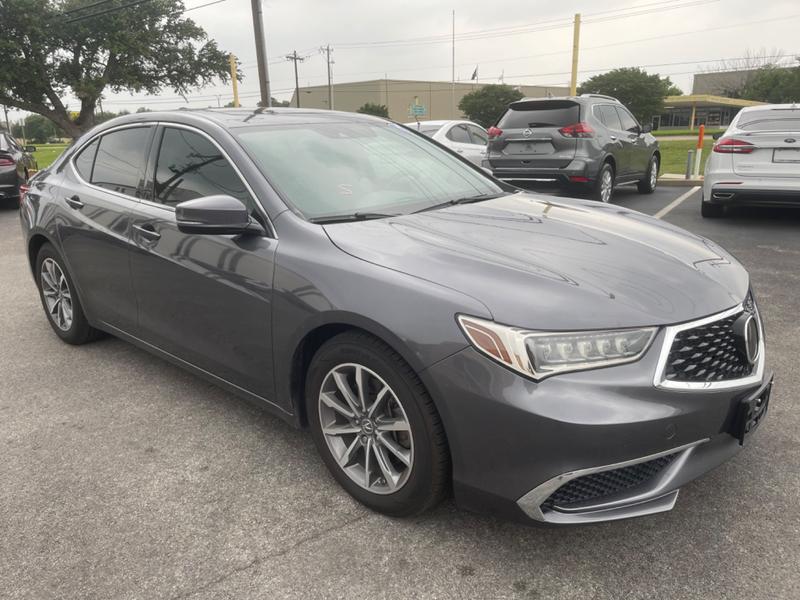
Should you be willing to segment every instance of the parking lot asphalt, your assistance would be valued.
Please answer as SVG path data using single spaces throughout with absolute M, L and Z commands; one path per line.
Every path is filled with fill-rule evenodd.
M 309 437 L 211 385 L 113 337 L 78 348 L 61 344 L 46 322 L 26 260 L 16 209 L 0 209 L 0 598 L 177 598 L 360 598 L 800 599 L 800 414 L 798 356 L 800 352 L 800 211 L 747 210 L 720 220 L 701 220 L 698 191 L 662 218 L 710 238 L 731 250 L 750 270 L 767 328 L 768 362 L 777 377 L 768 417 L 737 457 L 683 489 L 673 512 L 633 520 L 574 528 L 529 527 L 459 510 L 449 501 L 422 517 L 400 521 L 375 514 L 350 499 L 328 475 Z M 650 197 L 621 189 L 615 203 L 655 215 L 688 189 L 663 187 Z

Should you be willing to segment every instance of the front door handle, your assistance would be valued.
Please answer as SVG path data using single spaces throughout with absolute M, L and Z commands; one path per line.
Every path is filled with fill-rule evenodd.
M 132 229 L 135 229 L 141 237 L 149 241 L 156 241 L 161 238 L 161 234 L 155 230 L 151 224 L 145 224 L 143 225 L 134 225 Z
M 65 199 L 66 203 L 72 208 L 78 210 L 82 209 L 85 205 L 80 199 L 78 195 L 74 195 Z

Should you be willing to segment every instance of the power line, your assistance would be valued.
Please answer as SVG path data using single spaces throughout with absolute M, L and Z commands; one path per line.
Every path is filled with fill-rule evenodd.
M 90 14 L 72 18 L 63 22 L 66 23 L 70 23 L 77 22 L 100 16 L 107 14 L 116 12 L 152 1 L 153 0 L 135 0 L 126 4 L 96 12 Z

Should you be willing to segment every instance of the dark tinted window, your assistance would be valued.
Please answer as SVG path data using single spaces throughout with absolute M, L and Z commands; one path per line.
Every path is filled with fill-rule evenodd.
M 449 129 L 449 130 L 446 134 L 447 138 L 457 143 L 461 143 L 468 144 L 472 143 L 466 128 L 464 125 L 455 125 Z
M 737 125 L 739 129 L 754 131 L 800 131 L 800 109 L 780 109 L 776 110 L 762 110 L 743 113 Z
M 92 173 L 92 169 L 94 162 L 99 140 L 95 140 L 85 147 L 77 156 L 74 161 L 74 165 L 80 177 L 87 181 L 91 181 Z
M 617 107 L 617 111 L 622 125 L 622 129 L 631 132 L 639 132 L 639 126 L 637 122 L 629 112 L 625 109 L 621 107 Z
M 150 127 L 137 127 L 117 131 L 101 136 L 91 176 L 91 182 L 98 186 L 135 197 L 139 182 L 145 169 L 146 151 L 150 133 Z
M 437 133 L 441 127 L 440 125 L 433 125 L 435 126 L 427 125 L 421 125 L 417 126 L 413 124 L 409 127 L 429 137 L 431 137 Z
M 468 130 L 473 144 L 484 145 L 488 144 L 488 136 L 486 132 L 478 127 L 471 125 L 467 125 Z
M 217 147 L 205 137 L 197 133 L 183 129 L 165 128 L 158 156 L 155 179 L 155 200 L 170 205 L 200 197 L 222 194 L 232 196 L 242 201 L 252 210 L 253 202 L 242 181 Z
M 571 101 L 557 100 L 543 100 L 539 101 L 520 102 L 512 104 L 497 125 L 501 129 L 516 129 L 553 127 L 559 128 L 579 122 L 580 109 L 578 104 Z
M 622 130 L 623 128 L 617 112 L 614 106 L 610 105 L 600 105 L 595 107 L 595 113 L 608 128 L 616 130 Z

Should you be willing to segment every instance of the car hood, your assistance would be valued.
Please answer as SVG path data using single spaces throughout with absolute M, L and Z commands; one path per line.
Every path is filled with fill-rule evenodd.
M 488 201 L 384 219 L 331 225 L 324 227 L 334 244 L 351 256 L 458 290 L 482 302 L 496 321 L 520 327 L 550 330 L 568 330 L 672 324 L 723 311 L 742 301 L 749 285 L 747 272 L 732 256 L 710 241 L 646 215 L 616 205 L 522 193 L 517 193 Z

